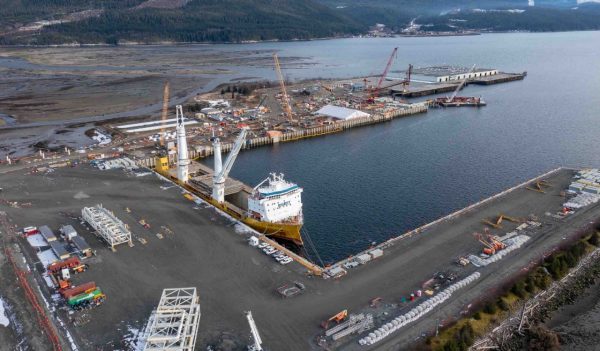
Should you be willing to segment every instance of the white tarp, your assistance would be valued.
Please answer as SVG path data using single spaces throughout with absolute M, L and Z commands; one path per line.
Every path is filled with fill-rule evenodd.
M 44 246 L 48 246 L 48 244 L 41 234 L 35 234 L 27 237 L 27 240 L 31 246 L 35 248 L 38 247 Z
M 0 325 L 6 327 L 8 326 L 10 322 L 5 312 L 4 303 L 2 299 L 0 297 Z
M 37 255 L 44 267 L 46 267 L 52 263 L 58 261 L 57 257 L 52 250 L 53 249 L 47 249 L 49 250 L 42 251 L 37 253 Z
M 346 120 L 363 117 L 369 117 L 370 114 L 357 110 L 333 105 L 326 105 L 320 109 L 315 113 L 318 115 L 322 115 L 342 120 Z

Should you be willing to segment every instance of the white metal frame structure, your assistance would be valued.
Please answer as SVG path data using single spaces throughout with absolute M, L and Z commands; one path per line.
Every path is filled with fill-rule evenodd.
M 114 252 L 116 245 L 127 243 L 131 246 L 133 246 L 132 237 L 131 233 L 127 226 L 111 212 L 103 207 L 101 203 L 93 207 L 84 207 L 82 210 L 82 217 L 109 245 Z
M 259 334 L 258 329 L 253 319 L 251 311 L 246 311 L 246 315 L 250 328 L 251 331 L 253 344 L 248 346 L 248 350 L 251 351 L 263 351 L 262 344 L 262 340 Z
M 144 346 L 144 351 L 155 351 L 159 350 L 164 351 L 193 351 L 196 343 L 196 337 L 201 316 L 199 298 L 197 294 L 196 288 L 174 288 L 164 289 L 157 309 L 153 311 L 148 322 L 144 335 L 147 335 Z

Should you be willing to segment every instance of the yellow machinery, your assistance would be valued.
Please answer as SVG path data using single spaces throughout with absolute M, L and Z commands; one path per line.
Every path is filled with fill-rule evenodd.
M 545 193 L 544 188 L 548 188 L 552 186 L 547 182 L 544 180 L 538 180 L 531 186 L 526 187 L 526 189 L 542 193 Z
M 322 329 L 328 329 L 329 325 L 330 322 L 334 321 L 338 324 L 347 318 L 348 315 L 348 311 L 346 310 L 342 310 L 342 311 L 329 318 L 329 319 L 325 321 L 320 325 L 324 328 Z
M 483 223 L 498 229 L 502 227 L 501 223 L 505 220 L 516 223 L 521 223 L 522 221 L 516 218 L 504 215 L 505 214 L 500 214 L 495 221 L 491 221 L 487 219 L 482 220 Z
M 156 163 L 155 167 L 156 171 L 160 174 L 165 175 L 168 173 L 169 167 L 169 160 L 167 156 L 163 156 L 156 159 Z

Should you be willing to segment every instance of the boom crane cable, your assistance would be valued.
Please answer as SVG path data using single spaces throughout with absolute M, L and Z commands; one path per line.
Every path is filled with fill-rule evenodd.
M 381 88 L 381 85 L 383 81 L 387 75 L 390 68 L 394 60 L 397 56 L 398 47 L 395 47 L 392 52 L 392 53 L 389 58 L 385 68 L 378 81 L 377 85 L 375 89 L 373 89 L 371 96 L 373 99 L 377 97 L 378 93 Z
M 453 94 L 449 98 L 448 97 L 446 102 L 452 102 L 458 93 L 462 88 L 466 82 L 470 74 L 475 70 L 476 66 L 477 65 L 473 65 L 471 69 L 466 73 L 464 78 L 461 82 L 457 87 Z
M 289 97 L 286 90 L 285 83 L 277 53 L 273 53 L 273 56 L 275 64 L 275 69 L 280 83 L 280 87 L 282 96 L 284 111 L 289 121 L 293 121 L 293 115 L 291 107 L 289 101 Z
M 165 122 L 167 118 L 168 114 L 168 110 L 170 94 L 170 85 L 169 81 L 166 81 L 164 86 L 163 97 L 162 114 L 161 119 L 160 142 L 160 146 L 164 147 L 165 143 Z
M 311 248 L 315 255 L 321 265 L 321 267 L 325 267 L 324 263 L 319 254 L 310 235 L 306 229 L 302 227 L 302 231 L 307 240 L 307 242 Z

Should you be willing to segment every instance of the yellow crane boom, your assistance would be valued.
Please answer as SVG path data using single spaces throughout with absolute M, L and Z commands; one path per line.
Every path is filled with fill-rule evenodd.
M 161 124 L 162 126 L 160 132 L 160 146 L 164 147 L 165 143 L 165 134 L 164 127 L 168 114 L 168 109 L 170 93 L 170 85 L 168 81 L 166 81 L 164 86 L 163 99 L 162 113 L 161 120 Z
M 283 75 L 281 70 L 280 63 L 278 57 L 276 53 L 274 53 L 273 56 L 275 64 L 275 69 L 280 83 L 280 87 L 282 96 L 284 111 L 289 121 L 293 120 L 292 110 L 289 102 L 289 98 L 286 89 Z

